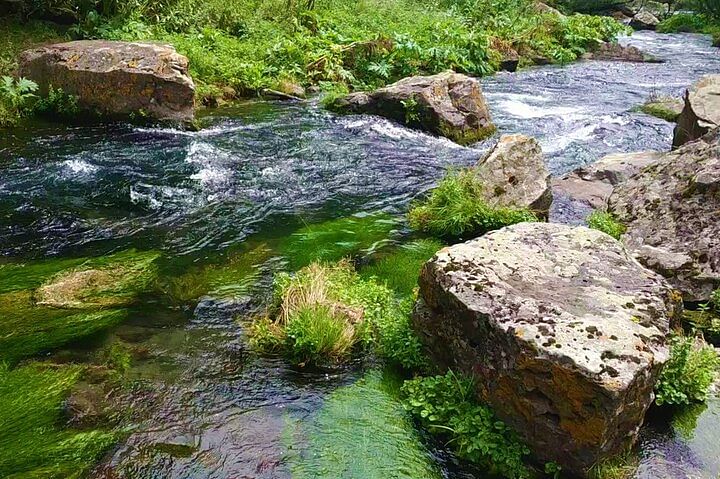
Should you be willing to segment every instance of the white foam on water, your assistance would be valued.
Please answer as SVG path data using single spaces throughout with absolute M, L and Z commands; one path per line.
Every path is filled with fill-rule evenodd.
M 83 160 L 72 159 L 63 161 L 62 165 L 64 172 L 71 174 L 80 175 L 91 175 L 98 171 L 99 167 Z
M 188 163 L 199 165 L 199 170 L 190 176 L 190 179 L 197 181 L 205 188 L 210 189 L 218 189 L 225 188 L 230 182 L 232 175 L 232 171 L 225 166 L 234 162 L 230 153 L 205 142 L 199 141 L 194 141 L 189 147 L 185 160 Z
M 556 106 L 558 107 L 536 106 L 532 105 L 519 100 L 509 100 L 501 101 L 497 106 L 510 115 L 518 118 L 529 119 L 556 116 L 563 117 L 573 114 L 577 114 L 583 111 L 583 108 Z
M 343 118 L 340 122 L 346 129 L 357 130 L 370 130 L 376 133 L 393 139 L 404 140 L 415 140 L 420 139 L 424 142 L 436 143 L 441 144 L 445 147 L 462 148 L 462 146 L 446 138 L 434 136 L 421 131 L 412 129 L 383 118 L 370 116 L 366 116 L 358 119 Z
M 259 123 L 258 124 L 246 125 L 239 124 L 237 125 L 231 125 L 223 124 L 210 127 L 195 131 L 182 130 L 177 128 L 159 128 L 135 127 L 134 131 L 142 133 L 162 134 L 174 136 L 195 137 L 209 137 L 245 130 L 252 130 L 260 128 L 264 125 Z
M 564 150 L 571 144 L 575 142 L 582 142 L 591 139 L 595 130 L 601 125 L 597 124 L 579 128 L 565 135 L 552 137 L 539 141 L 544 154 L 548 154 L 555 153 Z

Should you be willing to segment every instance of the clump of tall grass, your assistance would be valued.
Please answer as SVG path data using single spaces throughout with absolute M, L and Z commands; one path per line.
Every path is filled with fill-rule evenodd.
M 596 210 L 589 215 L 586 220 L 589 227 L 603 232 L 619 240 L 622 235 L 626 232 L 627 227 L 621 223 L 610 213 L 598 210 Z

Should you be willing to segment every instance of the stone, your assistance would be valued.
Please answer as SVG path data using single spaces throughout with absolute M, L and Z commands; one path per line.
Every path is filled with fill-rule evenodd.
M 555 8 L 550 6 L 544 2 L 538 1 L 534 1 L 532 5 L 536 13 L 544 14 L 548 14 L 555 15 L 560 17 L 565 18 L 565 15 Z
M 585 204 L 595 209 L 604 209 L 607 201 L 612 192 L 614 186 L 626 180 L 647 166 L 662 158 L 662 153 L 651 151 L 645 152 L 612 154 L 602 158 L 598 162 L 581 167 L 561 177 L 553 179 L 552 184 L 554 192 Z
M 169 45 L 150 43 L 86 40 L 50 45 L 23 52 L 20 58 L 19 74 L 38 83 L 40 95 L 46 95 L 50 87 L 62 89 L 65 93 L 77 96 L 81 107 L 107 117 L 124 119 L 137 114 L 156 120 L 192 121 L 194 113 L 194 84 L 188 73 L 188 60 Z
M 497 207 L 505 207 L 525 209 L 530 209 L 540 217 L 547 218 L 552 199 L 550 175 L 547 169 L 540 145 L 535 139 L 524 135 L 503 135 L 498 142 L 476 165 L 474 170 L 483 183 L 488 203 Z
M 720 210 L 720 130 L 715 130 L 701 139 L 686 145 L 672 152 L 664 154 L 661 159 L 615 188 L 608 201 L 609 210 L 628 228 L 622 240 L 642 264 L 666 277 L 671 284 L 682 293 L 685 301 L 707 301 L 712 291 L 720 286 L 720 222 L 717 215 Z
M 660 61 L 650 55 L 646 54 L 636 47 L 632 46 L 624 46 L 616 43 L 606 42 L 599 42 L 588 52 L 581 57 L 586 60 L 615 61 L 636 62 L 640 63 L 644 62 L 649 63 L 659 63 Z
M 495 131 L 479 80 L 449 71 L 437 75 L 408 77 L 386 87 L 372 92 L 357 92 L 338 99 L 330 105 L 330 109 L 341 113 L 370 114 L 386 117 L 412 128 L 418 129 L 449 138 L 461 144 L 467 144 L 482 140 L 491 135 Z
M 720 124 L 720 74 L 704 76 L 689 88 L 684 94 L 684 107 L 678 118 L 674 133 L 673 147 L 677 148 L 684 144 L 702 137 L 711 130 L 717 128 Z
M 631 20 L 629 25 L 636 30 L 655 30 L 660 22 L 657 17 L 647 10 L 642 8 Z
M 540 463 L 553 460 L 566 471 L 583 477 L 594 463 L 623 451 L 635 442 L 646 411 L 652 402 L 654 384 L 669 354 L 666 340 L 671 319 L 681 314 L 681 302 L 664 279 L 641 266 L 616 240 L 598 230 L 550 223 L 521 223 L 489 233 L 477 239 L 442 249 L 423 267 L 419 281 L 420 291 L 413 315 L 413 326 L 438 365 L 475 378 L 478 398 L 491 405 L 498 416 L 517 431 Z
M 672 97 L 658 97 L 656 98 L 651 98 L 639 108 L 642 112 L 670 122 L 676 122 L 678 119 L 684 108 L 684 103 L 683 99 Z

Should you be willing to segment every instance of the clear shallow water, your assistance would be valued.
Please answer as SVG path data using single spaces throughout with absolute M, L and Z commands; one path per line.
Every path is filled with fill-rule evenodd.
M 184 272 L 189 265 L 200 265 L 236 255 L 244 243 L 284 237 L 303 224 L 365 211 L 381 210 L 402 215 L 408 202 L 431 187 L 448 167 L 472 164 L 491 142 L 466 148 L 371 117 L 337 117 L 312 104 L 250 103 L 213 115 L 210 128 L 196 133 L 118 125 L 70 128 L 48 125 L 0 139 L 0 261 L 60 255 L 101 254 L 130 246 L 163 250 L 166 270 Z M 129 375 L 143 385 L 139 393 L 117 399 L 139 412 L 135 430 L 95 473 L 96 477 L 196 478 L 289 477 L 293 474 L 293 444 L 307 442 L 304 434 L 313 435 L 328 397 L 362 377 L 367 365 L 356 364 L 344 370 L 307 373 L 289 369 L 280 361 L 252 359 L 245 352 L 242 323 L 239 327 L 234 317 L 244 317 L 254 307 L 240 292 L 222 300 L 205 297 L 197 307 L 174 308 L 152 303 L 105 340 L 130 343 L 139 354 Z M 551 172 L 560 174 L 612 152 L 669 149 L 673 125 L 630 110 L 654 92 L 677 95 L 697 77 L 720 69 L 720 53 L 704 36 L 643 33 L 624 40 L 667 61 L 663 64 L 582 62 L 563 67 L 542 67 L 483 79 L 485 92 L 500 133 L 525 133 L 541 141 Z M 692 437 L 651 425 L 643 432 L 643 461 L 638 477 L 659 477 L 657 470 L 672 471 L 666 476 L 716 478 L 720 451 L 716 435 L 718 405 L 715 401 L 701 415 Z M 459 465 L 438 446 L 421 437 L 421 448 L 443 477 L 484 477 Z M 254 292 L 262 296 L 270 287 L 267 273 Z M 296 442 L 287 436 L 298 423 L 301 433 Z M 264 271 L 277 269 L 272 259 L 266 259 Z

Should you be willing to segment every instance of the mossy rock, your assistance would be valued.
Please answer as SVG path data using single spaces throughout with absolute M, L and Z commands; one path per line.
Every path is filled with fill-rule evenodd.
M 665 97 L 646 102 L 646 103 L 639 107 L 639 111 L 658 118 L 671 122 L 676 122 L 684 107 L 684 102 L 680 99 L 669 97 Z

